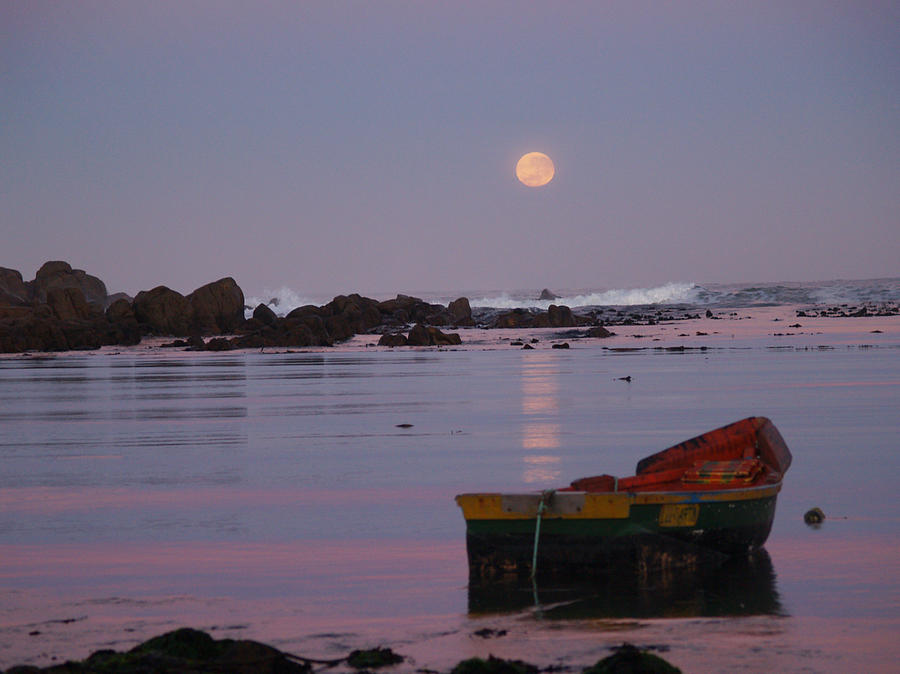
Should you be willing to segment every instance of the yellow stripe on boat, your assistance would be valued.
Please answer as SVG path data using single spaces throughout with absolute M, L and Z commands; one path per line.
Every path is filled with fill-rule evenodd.
M 631 492 L 557 492 L 546 502 L 542 518 L 547 519 L 624 519 L 629 517 L 631 505 L 655 505 L 754 500 L 774 496 L 780 491 L 781 483 L 764 486 L 729 490 L 725 492 L 702 492 L 692 491 L 637 493 Z M 541 493 L 504 494 L 500 493 L 471 493 L 458 495 L 455 502 L 461 507 L 465 520 L 512 520 L 535 519 L 542 498 Z

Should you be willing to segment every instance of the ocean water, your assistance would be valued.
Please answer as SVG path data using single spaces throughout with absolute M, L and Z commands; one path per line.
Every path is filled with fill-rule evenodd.
M 522 308 L 546 310 L 550 304 L 566 305 L 572 308 L 587 309 L 603 307 L 680 306 L 695 310 L 726 307 L 737 308 L 789 305 L 806 307 L 895 303 L 900 302 L 900 277 L 864 280 L 838 280 L 815 282 L 755 283 L 720 284 L 688 282 L 672 282 L 653 287 L 611 288 L 549 289 L 557 298 L 550 300 L 540 300 L 542 289 L 498 290 L 460 290 L 453 292 L 418 291 L 407 293 L 433 303 L 446 304 L 462 296 L 467 297 L 472 307 L 483 311 Z M 246 301 L 248 319 L 258 304 L 266 304 L 282 317 L 295 308 L 309 304 L 322 305 L 331 300 L 331 296 L 300 293 L 286 286 L 248 295 Z M 376 292 L 374 299 L 385 300 L 395 295 Z
M 810 337 L 818 347 L 791 348 L 775 338 L 699 350 L 610 350 L 597 341 L 566 349 L 338 350 L 301 353 L 193 353 L 142 349 L 0 360 L 0 668 L 22 663 L 48 664 L 107 648 L 124 649 L 163 631 L 188 624 L 222 637 L 254 638 L 312 658 L 342 656 L 354 648 L 388 645 L 410 658 L 401 671 L 425 667 L 444 671 L 463 658 L 493 654 L 578 671 L 624 641 L 665 649 L 664 656 L 685 671 L 891 671 L 900 653 L 900 502 L 897 497 L 900 378 L 900 332 L 895 318 L 886 332 L 871 336 L 866 323 L 854 323 L 858 341 Z M 749 414 L 771 417 L 794 452 L 765 554 L 711 573 L 640 586 L 626 580 L 596 586 L 558 581 L 538 588 L 468 586 L 464 523 L 452 496 L 472 490 L 541 490 L 598 472 L 630 475 L 640 457 Z M 817 505 L 828 517 L 818 530 L 803 524 L 803 513 Z M 494 639 L 475 634 L 488 627 Z

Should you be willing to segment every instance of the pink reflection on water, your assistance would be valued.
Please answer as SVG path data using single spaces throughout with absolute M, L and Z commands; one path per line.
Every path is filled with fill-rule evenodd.
M 76 658 L 114 642 L 119 649 L 181 624 L 208 629 L 230 626 L 235 635 L 274 643 L 318 632 L 355 629 L 354 625 L 376 623 L 385 616 L 408 626 L 424 615 L 464 614 L 466 563 L 464 541 L 436 542 L 366 540 L 347 542 L 300 541 L 287 543 L 172 543 L 0 545 L 0 667 L 41 658 L 41 653 Z
M 169 507 L 191 507 L 226 503 L 230 505 L 259 506 L 315 505 L 323 506 L 359 504 L 375 502 L 386 504 L 405 504 L 435 500 L 435 490 L 416 487 L 395 488 L 360 488 L 335 490 L 305 487 L 301 489 L 254 489 L 225 486 L 170 490 L 103 487 L 67 487 L 63 489 L 52 487 L 11 488 L 0 490 L 0 508 L 6 512 L 18 512 L 49 515 L 60 512 L 106 508 Z

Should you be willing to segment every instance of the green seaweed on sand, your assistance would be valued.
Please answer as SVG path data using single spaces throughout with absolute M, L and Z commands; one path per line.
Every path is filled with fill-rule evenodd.
M 625 643 L 621 646 L 616 648 L 613 654 L 599 661 L 589 668 L 583 670 L 583 674 L 680 674 L 680 670 L 659 657 L 645 650 L 640 650 L 631 644 Z
M 540 671 L 539 668 L 531 664 L 517 660 L 507 660 L 491 656 L 486 660 L 479 658 L 472 658 L 459 662 L 453 669 L 451 674 L 536 674 Z
M 378 648 L 363 650 L 355 650 L 351 652 L 347 659 L 347 663 L 352 667 L 356 669 L 363 669 L 378 668 L 397 664 L 403 661 L 403 657 L 395 653 L 389 648 Z

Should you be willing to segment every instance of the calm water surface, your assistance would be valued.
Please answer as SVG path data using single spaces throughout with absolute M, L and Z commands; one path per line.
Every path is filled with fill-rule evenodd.
M 0 667 L 84 656 L 100 647 L 122 648 L 183 623 L 233 637 L 255 638 L 314 658 L 386 642 L 415 660 L 411 666 L 444 667 L 466 657 L 490 653 L 576 668 L 594 662 L 622 641 L 668 646 L 667 658 L 687 671 L 760 670 L 825 671 L 889 669 L 900 652 L 900 505 L 897 500 L 900 350 L 891 346 L 808 350 L 754 348 L 678 353 L 616 353 L 596 347 L 555 350 L 259 354 L 94 354 L 0 361 Z M 749 563 L 653 586 L 619 583 L 538 588 L 468 587 L 463 520 L 452 499 L 459 491 L 553 488 L 590 473 L 631 474 L 638 459 L 673 443 L 751 414 L 772 417 L 794 453 L 767 550 Z M 811 506 L 820 506 L 830 518 L 818 531 L 804 526 L 801 515 Z M 506 636 L 488 641 L 472 635 L 483 626 L 506 630 Z

